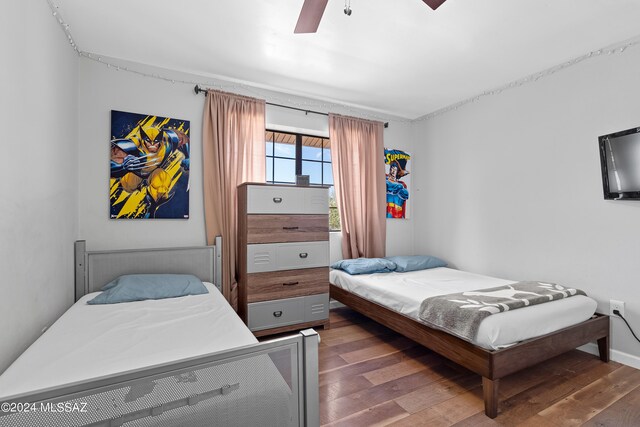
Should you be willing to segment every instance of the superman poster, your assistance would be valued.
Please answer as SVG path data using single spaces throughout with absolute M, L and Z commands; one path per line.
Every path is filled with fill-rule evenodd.
M 395 149 L 384 149 L 387 198 L 387 218 L 395 218 L 404 219 L 408 218 L 408 201 L 410 197 L 410 180 L 408 176 L 411 165 L 411 155 L 407 152 Z
M 190 122 L 186 120 L 118 111 L 111 111 L 110 164 L 110 181 L 109 185 L 110 217 L 117 219 L 189 218 L 189 141 Z

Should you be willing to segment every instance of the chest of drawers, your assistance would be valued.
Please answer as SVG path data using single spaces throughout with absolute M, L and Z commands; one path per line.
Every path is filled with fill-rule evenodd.
M 328 326 L 329 286 L 329 236 L 328 213 L 328 189 L 321 187 L 304 187 L 258 184 L 243 184 L 238 187 L 238 212 L 239 314 L 256 336 L 260 336 L 315 326 Z

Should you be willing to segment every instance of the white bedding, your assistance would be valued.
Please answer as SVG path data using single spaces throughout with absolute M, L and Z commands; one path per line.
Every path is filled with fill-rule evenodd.
M 382 273 L 359 275 L 351 275 L 339 270 L 332 270 L 330 274 L 330 282 L 336 286 L 419 321 L 418 312 L 421 302 L 428 297 L 511 284 L 516 281 L 495 278 L 447 268 L 435 268 L 403 273 Z M 579 295 L 551 302 L 492 315 L 483 320 L 474 343 L 487 349 L 496 349 L 508 346 L 523 340 L 546 334 L 586 320 L 595 313 L 597 302 L 586 296 Z
M 97 293 L 85 295 L 61 317 L 0 376 L 0 398 L 117 373 L 256 343 L 256 339 L 213 284 L 205 283 L 209 293 L 176 298 L 104 305 L 87 305 L 86 301 L 94 297 Z

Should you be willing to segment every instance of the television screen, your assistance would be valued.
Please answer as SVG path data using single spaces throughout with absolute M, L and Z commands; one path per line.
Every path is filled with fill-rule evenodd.
M 640 199 L 640 127 L 631 129 L 607 135 L 600 136 L 599 140 L 604 196 L 605 199 Z

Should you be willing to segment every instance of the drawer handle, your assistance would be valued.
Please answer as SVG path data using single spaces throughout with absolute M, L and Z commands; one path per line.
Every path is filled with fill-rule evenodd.
M 291 226 L 293 227 L 283 227 L 284 230 L 297 230 L 300 228 L 296 226 Z
M 283 312 L 281 311 L 275 311 L 274 313 L 273 311 L 273 316 L 278 318 L 282 316 Z
M 283 286 L 294 286 L 299 284 L 299 282 L 297 281 L 295 282 L 287 282 L 283 283 Z
M 304 259 L 308 257 L 308 253 L 301 253 L 300 252 L 299 257 Z
M 273 200 L 274 203 L 281 203 L 283 199 L 280 197 L 274 197 Z

